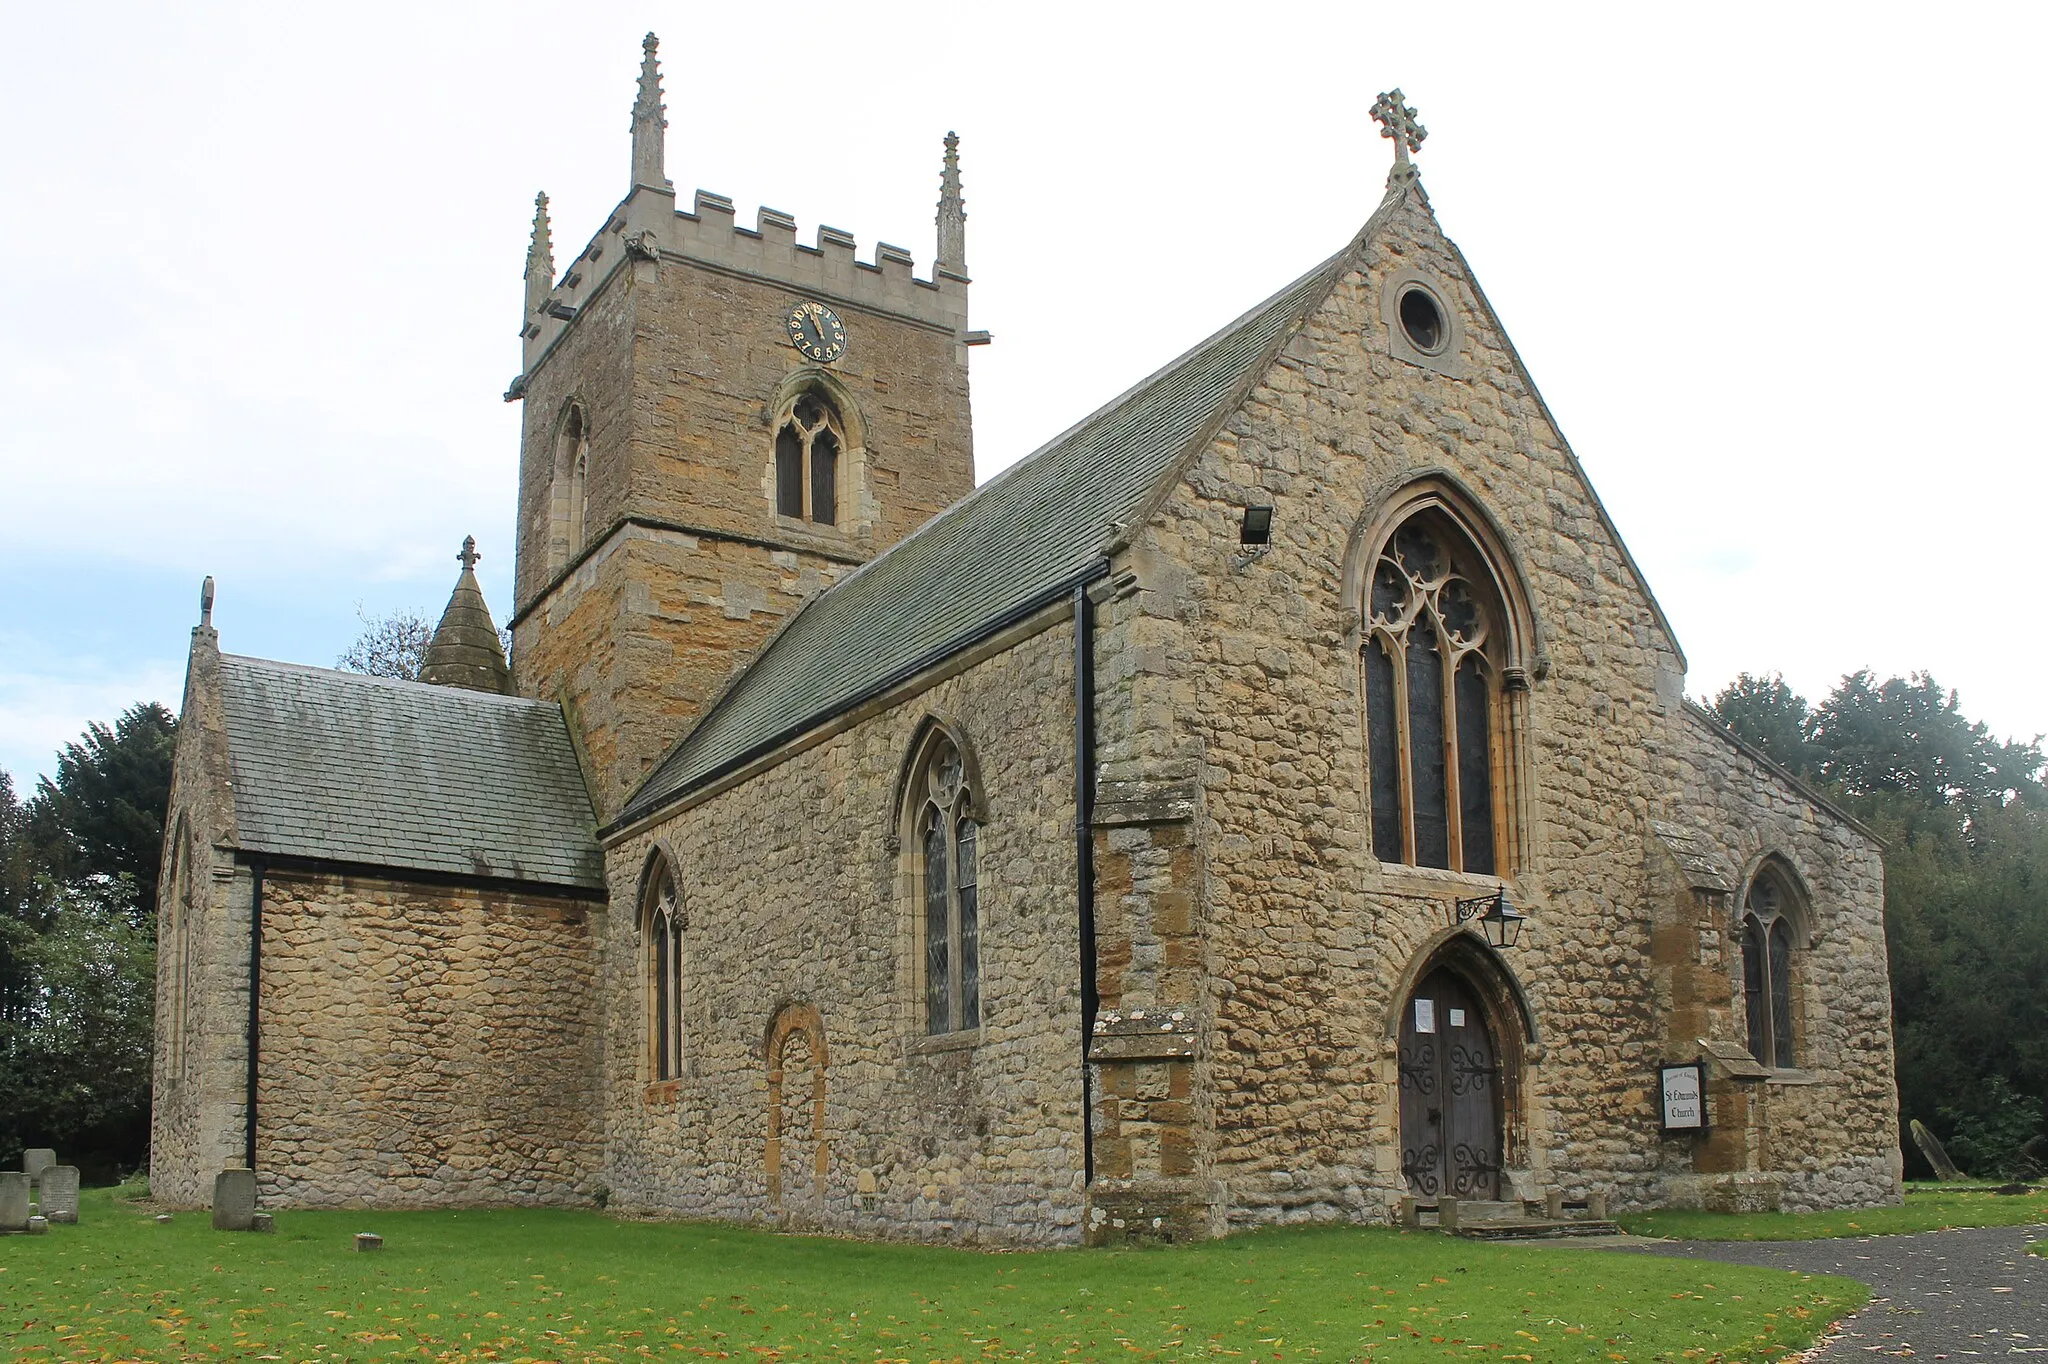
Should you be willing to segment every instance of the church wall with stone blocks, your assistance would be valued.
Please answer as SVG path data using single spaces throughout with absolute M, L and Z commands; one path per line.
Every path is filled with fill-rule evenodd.
M 522 311 L 522 433 L 511 667 L 499 656 L 469 547 L 422 686 L 221 655 L 209 618 L 195 634 L 164 879 L 154 1177 L 172 1201 L 202 1201 L 215 1169 L 251 1159 L 272 1205 L 556 1203 L 923 1240 L 1042 1245 L 1190 1239 L 1278 1221 L 1387 1221 L 1425 1207 L 1827 1207 L 1896 1201 L 1900 1191 L 1880 853 L 1873 836 L 1688 704 L 1677 638 L 1415 176 L 1413 113 L 1382 97 L 1398 160 L 1380 207 L 1341 252 L 977 490 L 973 485 L 964 221 L 955 140 L 948 138 L 932 268 L 825 227 L 809 245 L 772 209 L 740 227 L 728 200 L 699 191 L 685 211 L 663 173 L 660 83 L 650 36 L 635 110 L 631 191 L 563 270 L 540 202 Z M 1695 1062 L 1705 1122 L 1673 1129 L 1665 1085 Z

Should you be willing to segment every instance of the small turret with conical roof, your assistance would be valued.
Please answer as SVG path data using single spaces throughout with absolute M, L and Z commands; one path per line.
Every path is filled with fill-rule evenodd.
M 473 536 L 466 537 L 457 558 L 463 569 L 423 659 L 420 681 L 499 694 L 512 694 L 511 676 L 500 639 L 473 570 L 479 556 Z

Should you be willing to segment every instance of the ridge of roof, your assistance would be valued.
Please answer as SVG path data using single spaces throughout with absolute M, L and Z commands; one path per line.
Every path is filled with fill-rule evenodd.
M 237 654 L 221 652 L 222 664 L 246 665 L 282 673 L 309 674 L 336 679 L 342 683 L 401 690 L 463 704 L 476 703 L 524 708 L 560 709 L 558 703 L 515 695 L 448 687 L 406 679 Z
M 983 626 L 1099 564 L 1134 508 L 1149 504 L 1164 475 L 1178 468 L 1188 450 L 1212 437 L 1217 416 L 1240 401 L 1247 378 L 1261 372 L 1366 233 L 1360 232 L 1341 250 L 1076 422 L 805 604 L 630 797 L 611 829 L 635 823 L 723 771 L 861 702 L 909 660 L 943 658 L 973 642 Z

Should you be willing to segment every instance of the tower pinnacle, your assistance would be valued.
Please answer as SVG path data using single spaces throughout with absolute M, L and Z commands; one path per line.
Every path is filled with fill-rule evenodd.
M 665 174 L 665 134 L 666 124 L 657 54 L 658 42 L 656 35 L 650 31 L 643 38 L 643 58 L 632 118 L 632 185 L 671 190 L 672 186 Z
M 544 306 L 554 281 L 554 270 L 547 194 L 543 192 L 536 195 L 534 220 L 525 269 L 525 315 L 529 319 Z
M 965 215 L 959 166 L 957 133 L 949 131 L 944 140 L 944 152 L 941 195 L 936 216 L 937 232 L 936 264 L 962 276 L 967 274 L 964 243 Z

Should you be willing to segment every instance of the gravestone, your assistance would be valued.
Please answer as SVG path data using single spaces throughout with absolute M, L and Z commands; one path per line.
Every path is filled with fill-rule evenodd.
M 54 1164 L 43 1171 L 40 1181 L 40 1211 L 51 1223 L 74 1224 L 78 1221 L 80 1173 L 77 1167 Z
M 1965 1178 L 1947 1155 L 1942 1145 L 1932 1132 L 1917 1118 L 1910 1121 L 1909 1129 L 1917 1145 L 1938 1177 L 1945 1182 L 1952 1182 Z
M 28 1234 L 35 1235 L 46 1234 L 49 1222 L 46 1218 L 39 1216 L 33 1216 L 28 1219 L 26 1227 Z
M 25 1231 L 30 1217 L 30 1180 L 27 1174 L 19 1172 L 0 1172 L 0 1232 L 14 1232 Z
M 381 1235 L 365 1232 L 354 1235 L 354 1249 L 359 1252 L 380 1251 L 383 1247 L 383 1240 Z
M 32 1182 L 38 1180 L 45 1169 L 56 1164 L 57 1158 L 54 1150 L 47 1148 L 30 1148 L 24 1154 L 23 1171 Z
M 256 1177 L 252 1170 L 237 1168 L 222 1171 L 216 1176 L 212 1207 L 212 1224 L 215 1230 L 244 1231 L 250 1230 L 256 1202 Z
M 258 1233 L 275 1233 L 274 1219 L 272 1214 L 258 1212 L 252 1215 L 250 1231 Z

